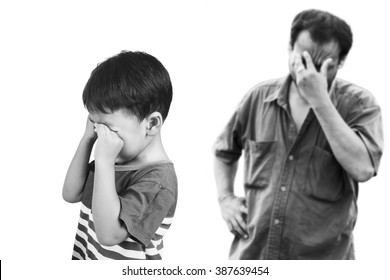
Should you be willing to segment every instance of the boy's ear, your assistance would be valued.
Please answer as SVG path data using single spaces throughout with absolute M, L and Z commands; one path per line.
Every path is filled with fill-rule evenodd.
M 163 120 L 161 114 L 158 112 L 153 112 L 146 118 L 147 124 L 146 130 L 146 134 L 149 135 L 153 136 L 157 134 L 160 130 L 161 127 L 163 123 Z
M 287 49 L 288 50 L 288 54 L 290 54 L 293 50 L 293 48 L 289 42 Z

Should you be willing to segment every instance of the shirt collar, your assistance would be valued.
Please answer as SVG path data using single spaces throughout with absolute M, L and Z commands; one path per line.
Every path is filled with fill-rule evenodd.
M 292 81 L 292 78 L 290 74 L 286 77 L 281 79 L 281 81 L 278 86 L 268 97 L 264 99 L 264 102 L 271 103 L 269 102 L 277 101 L 278 105 L 282 107 L 287 106 L 288 102 L 287 98 L 290 85 Z

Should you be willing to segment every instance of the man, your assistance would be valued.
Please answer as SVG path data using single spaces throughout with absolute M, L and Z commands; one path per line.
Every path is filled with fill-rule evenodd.
M 289 73 L 287 77 L 262 83 L 252 88 L 242 101 L 215 145 L 215 174 L 221 211 L 230 231 L 235 234 L 230 253 L 230 259 L 354 259 L 353 230 L 357 216 L 358 182 L 364 182 L 376 175 L 382 153 L 383 140 L 381 114 L 380 109 L 373 96 L 366 90 L 353 84 L 336 78 L 336 74 L 343 64 L 352 45 L 352 31 L 345 21 L 327 12 L 316 10 L 306 10 L 296 16 L 292 24 L 289 51 Z M 242 149 L 245 153 L 244 179 L 245 183 L 245 199 L 234 196 L 234 179 Z

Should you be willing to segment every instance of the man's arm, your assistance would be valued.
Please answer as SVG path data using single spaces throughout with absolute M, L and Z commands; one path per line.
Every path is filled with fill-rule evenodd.
M 322 64 L 320 72 L 317 72 L 309 55 L 306 51 L 302 54 L 306 62 L 306 70 L 303 65 L 301 59 L 297 57 L 295 66 L 297 71 L 297 85 L 300 93 L 310 105 L 314 112 L 324 132 L 334 154 L 336 158 L 343 168 L 356 180 L 362 182 L 366 181 L 374 175 L 375 171 L 368 151 L 360 137 L 346 124 L 331 101 L 330 97 L 327 90 L 327 68 L 332 59 L 328 59 Z
M 247 238 L 248 237 L 247 226 L 245 218 L 247 214 L 247 209 L 245 199 L 234 196 L 234 182 L 237 170 L 238 165 L 238 161 L 228 164 L 215 157 L 214 162 L 214 170 L 217 188 L 217 193 L 221 211 L 223 218 L 227 224 L 229 229 L 232 233 L 242 237 Z
M 106 246 L 110 246 L 117 245 L 128 237 L 128 232 L 127 230 L 119 218 L 121 207 L 119 198 L 116 191 L 115 182 L 115 172 L 114 168 L 116 158 L 120 151 L 123 145 L 123 142 L 116 133 L 109 130 L 109 128 L 102 124 L 96 124 L 96 131 L 98 135 L 95 151 L 95 167 L 94 188 L 92 200 L 92 210 L 95 226 L 95 230 L 99 243 Z
M 93 129 L 93 125 L 88 117 L 85 132 L 81 140 L 74 156 L 68 169 L 64 183 L 63 188 L 62 195 L 64 200 L 68 202 L 73 203 L 81 201 L 84 186 L 88 173 L 88 164 L 93 146 L 96 139 L 96 135 Z

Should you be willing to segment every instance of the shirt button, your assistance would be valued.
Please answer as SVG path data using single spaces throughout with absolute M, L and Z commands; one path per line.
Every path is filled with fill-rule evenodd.
M 284 186 L 282 186 L 281 189 L 282 192 L 284 192 L 288 189 Z
M 293 160 L 294 158 L 293 154 L 292 156 L 291 154 L 288 158 L 289 160 Z
M 276 225 L 280 223 L 280 220 L 279 219 L 275 219 L 274 222 L 275 226 Z

